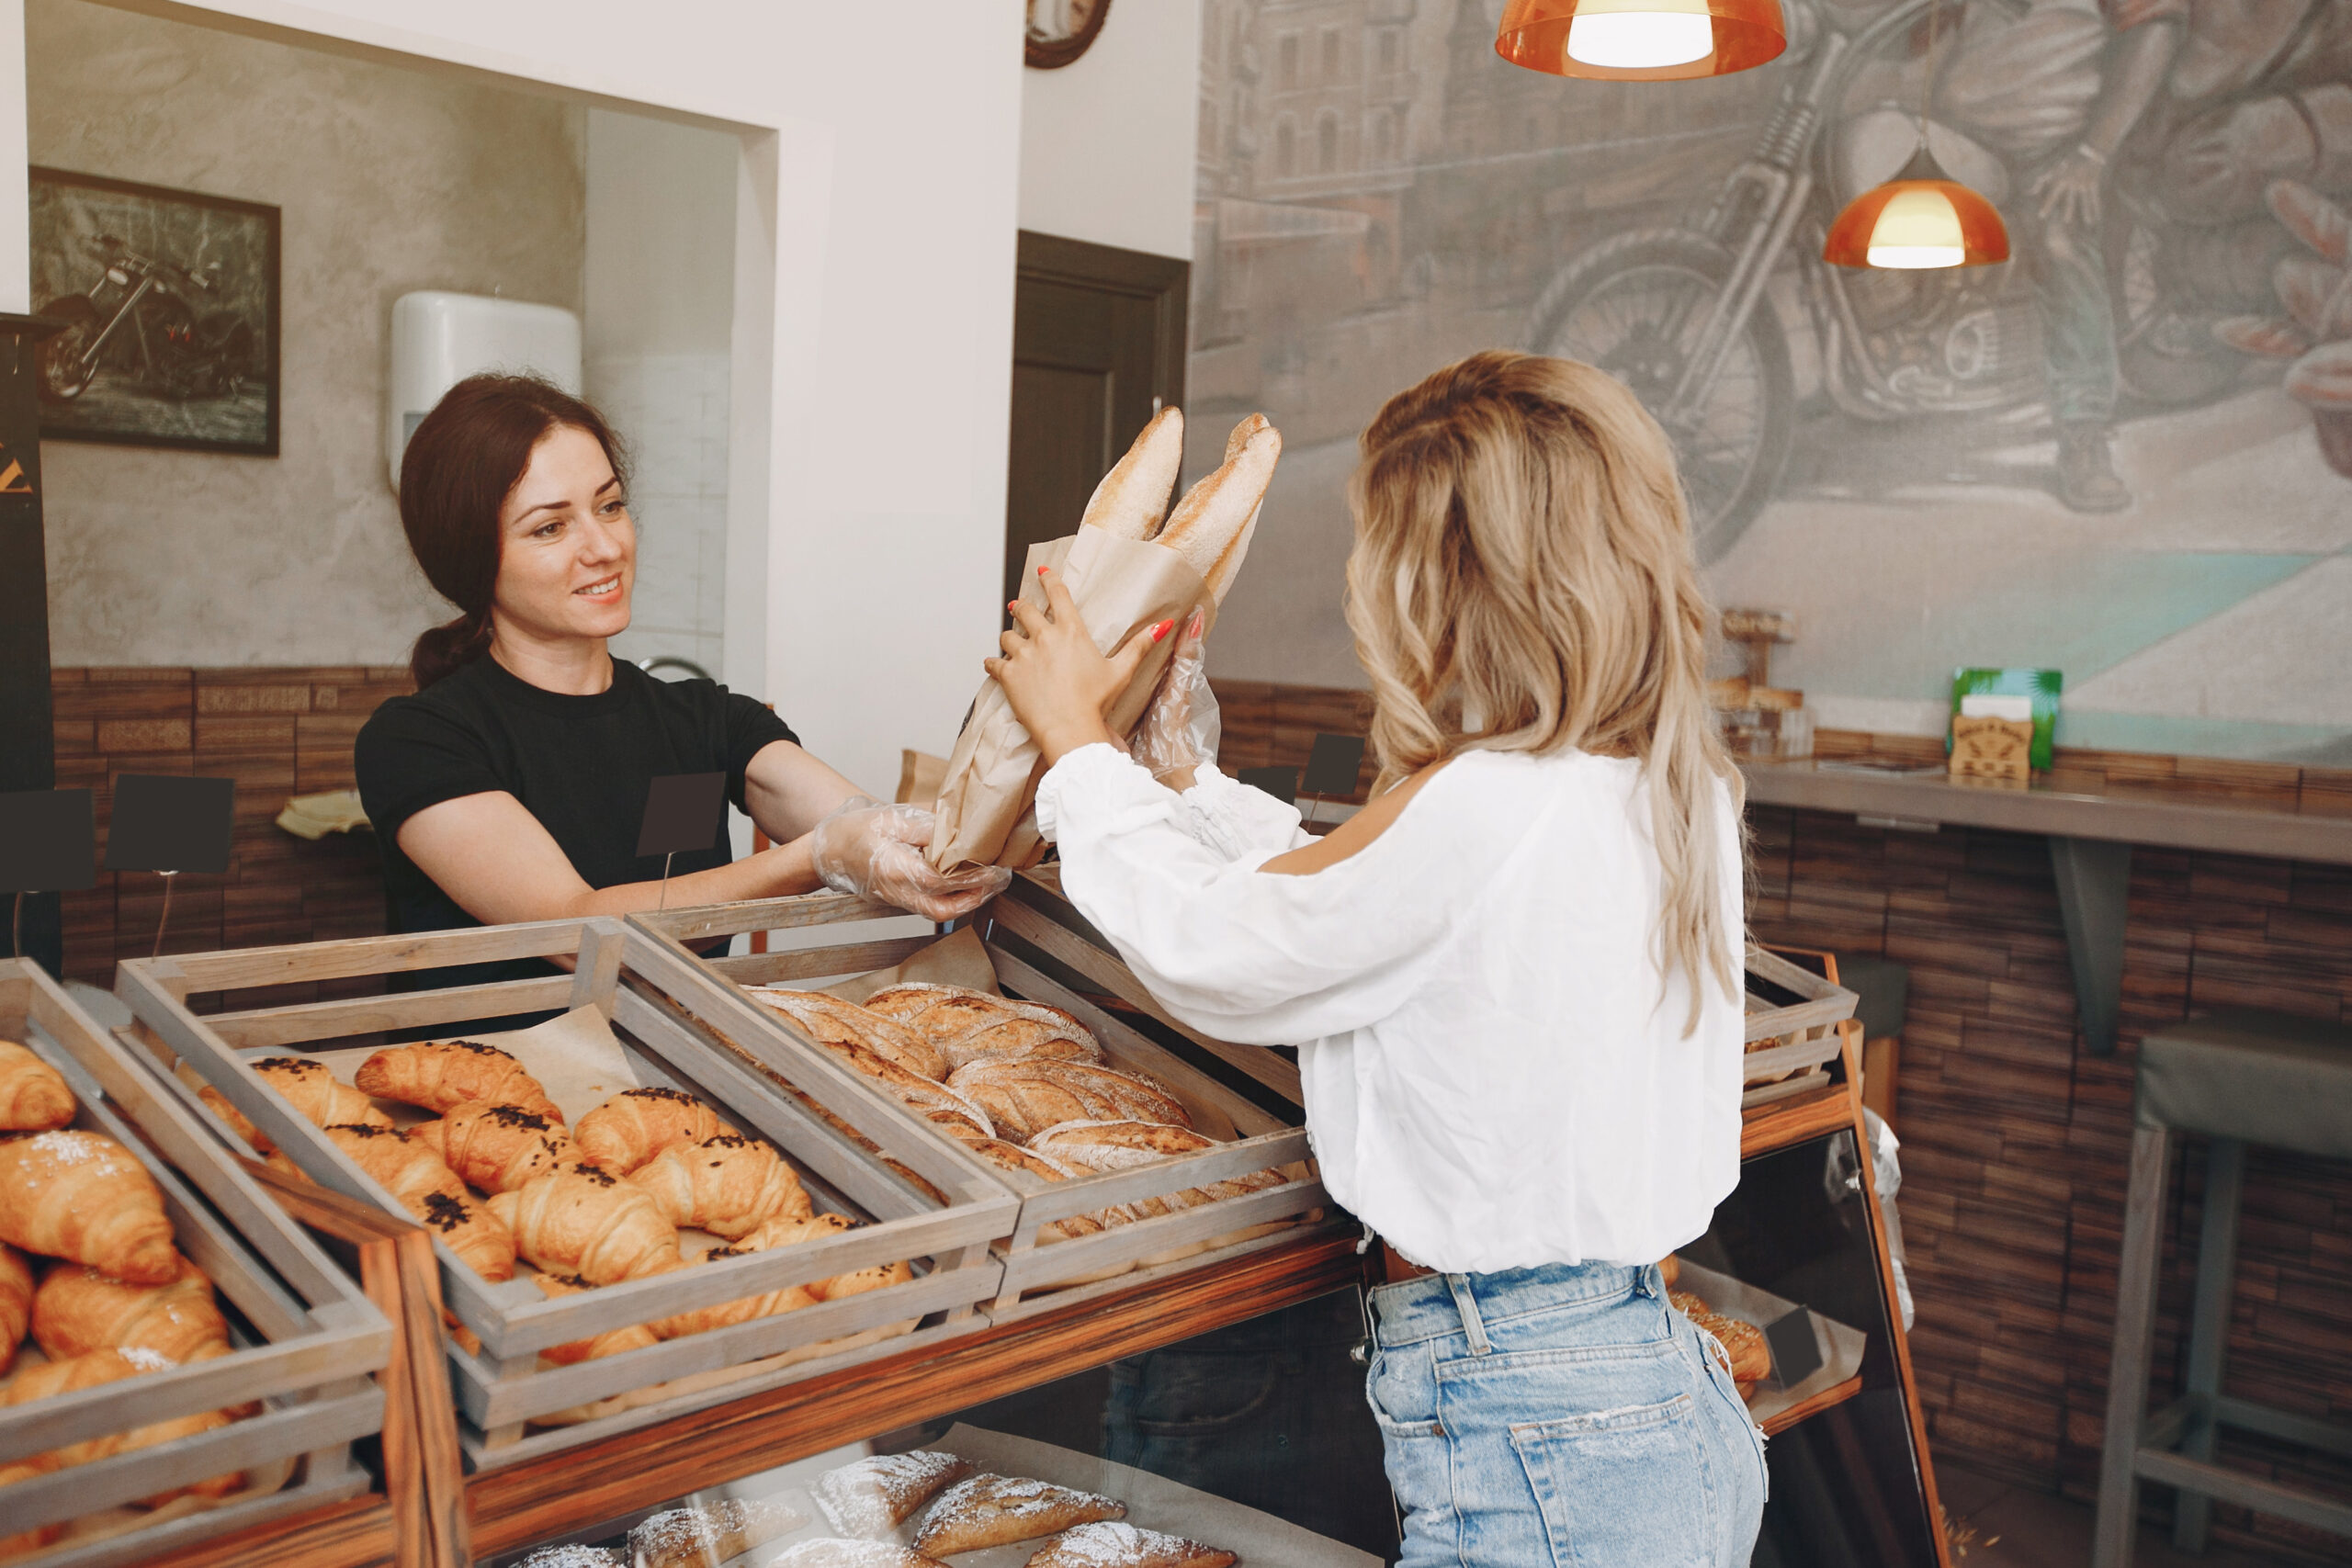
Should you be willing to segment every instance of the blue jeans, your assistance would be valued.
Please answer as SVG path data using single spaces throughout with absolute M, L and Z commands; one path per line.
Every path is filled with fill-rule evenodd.
M 1768 1486 L 1762 1438 L 1704 1334 L 1668 1304 L 1657 1269 L 1591 1263 L 1470 1275 L 1428 1275 L 1372 1292 L 1375 1338 L 1366 1393 L 1383 1436 L 1387 1476 L 1407 1517 L 1400 1568 L 1746 1568 L 1758 1529 Z

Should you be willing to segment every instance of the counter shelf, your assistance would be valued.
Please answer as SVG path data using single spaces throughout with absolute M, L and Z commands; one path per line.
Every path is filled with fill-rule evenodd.
M 986 1310 L 998 1321 L 1181 1273 L 1281 1242 L 1297 1225 L 1341 1224 L 1315 1171 L 1294 1083 L 1287 1118 L 1274 1113 L 1148 1038 L 1008 945 L 1015 932 L 1036 933 L 1049 916 L 1010 897 L 994 900 L 973 918 L 999 982 L 1010 995 L 1058 1007 L 1077 1016 L 1097 1036 L 1110 1066 L 1140 1069 L 1165 1083 L 1200 1117 L 1231 1122 L 1238 1140 L 1136 1168 L 1059 1182 L 991 1166 L 860 1076 L 846 1073 L 780 1013 L 749 1003 L 763 1028 L 731 1043 L 767 1072 L 813 1092 L 808 1074 L 819 1063 L 853 1080 L 858 1099 L 891 1114 L 938 1152 L 1000 1181 L 1020 1196 L 1019 1221 L 1001 1234 L 996 1251 L 1004 1271 L 1001 1290 Z M 854 928 L 899 911 L 855 897 L 823 894 L 630 916 L 631 923 L 723 985 L 811 984 L 861 975 L 899 963 L 939 939 L 933 935 L 875 941 Z M 1051 1222 L 1272 1168 L 1288 1178 L 1278 1186 L 1070 1238 L 1041 1242 L 1040 1230 Z M 786 951 L 697 959 L 684 944 L 718 937 L 814 927 L 841 927 L 844 940 Z M 1080 972 L 1113 991 L 1141 987 L 1109 950 L 1076 941 Z M 1279 1061 L 1263 1050 L 1218 1043 L 1219 1055 L 1244 1053 Z
M 382 1031 L 441 1030 L 539 1010 L 593 1005 L 609 1021 L 640 1084 L 678 1088 L 707 1101 L 726 1120 L 773 1143 L 795 1162 L 817 1208 L 874 1222 L 834 1237 L 547 1300 L 527 1278 L 490 1284 L 435 1242 L 448 1308 L 482 1343 L 479 1354 L 449 1345 L 464 1451 L 476 1469 L 512 1464 L 974 1330 L 1002 1274 L 989 1243 L 1012 1231 L 1017 1200 L 983 1172 L 943 1154 L 842 1089 L 854 1076 L 826 1061 L 814 1075 L 850 1125 L 890 1148 L 929 1192 L 828 1125 L 742 1064 L 725 1043 L 761 1026 L 760 1010 L 670 949 L 613 919 L 598 918 L 125 962 L 117 988 L 160 1043 L 162 1071 L 190 1105 L 200 1105 L 172 1070 L 184 1062 L 246 1115 L 314 1181 L 404 1217 L 406 1211 L 250 1069 L 248 1058 L 289 1050 L 359 1046 Z M 906 1283 L 570 1366 L 538 1371 L 539 1350 L 701 1306 L 905 1258 L 918 1270 Z M 560 954 L 574 960 L 575 974 L 198 1015 L 187 1005 L 193 994 L 433 970 L 461 964 Z M 532 1420 L 615 1399 L 628 1406 L 543 1430 L 526 1430 Z M 818 1348 L 912 1320 L 913 1332 L 827 1351 Z M 206 1121 L 225 1142 L 236 1137 L 205 1110 Z
M 388 1365 L 392 1328 L 355 1283 L 234 1165 L 183 1106 L 33 963 L 0 960 L 0 1037 L 21 1042 L 66 1077 L 79 1103 L 74 1127 L 113 1137 L 140 1159 L 160 1186 L 179 1249 L 209 1277 L 232 1314 L 231 1354 L 0 1411 L 0 1464 L 78 1441 L 257 1400 L 264 1410 L 215 1430 L 49 1473 L 0 1489 L 0 1511 L 9 1533 L 74 1519 L 222 1474 L 293 1463 L 299 1472 L 283 1485 L 111 1536 L 62 1541 L 13 1561 L 47 1568 L 90 1568 L 180 1551 L 209 1539 L 352 1498 L 370 1486 L 348 1445 L 382 1429 L 384 1395 L 368 1376 Z

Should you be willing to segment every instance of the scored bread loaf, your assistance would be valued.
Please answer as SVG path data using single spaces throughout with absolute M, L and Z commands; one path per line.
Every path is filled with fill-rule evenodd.
M 1129 1169 L 1218 1146 L 1214 1141 L 1186 1128 L 1129 1121 L 1080 1121 L 1058 1124 L 1042 1131 L 1031 1139 L 1031 1149 L 1093 1173 Z M 1268 1168 L 1184 1189 L 1166 1196 L 1137 1200 L 1133 1206 L 1147 1216 L 1200 1206 L 1282 1185 L 1284 1179 L 1279 1170 Z
M 1086 1523 L 1124 1518 L 1127 1508 L 1117 1500 L 1033 1479 L 988 1473 L 968 1477 L 947 1489 L 933 1502 L 915 1537 L 916 1550 L 943 1557 L 1053 1534 Z
M 897 1020 L 930 1041 L 944 1058 L 949 1072 L 976 1059 L 1051 1057 L 1099 1063 L 1103 1059 L 1099 1043 L 1076 1017 L 1059 1009 L 958 987 L 929 983 L 903 983 L 867 998 L 867 1009 Z
M 752 987 L 749 994 L 756 1001 L 792 1019 L 819 1043 L 832 1049 L 844 1044 L 864 1047 L 918 1077 L 935 1081 L 944 1078 L 949 1066 L 936 1047 L 923 1036 L 890 1018 L 823 993 L 772 987 Z
M 1061 1122 L 1076 1121 L 1138 1121 L 1189 1128 L 1191 1117 L 1170 1090 L 1146 1077 L 1082 1062 L 1054 1060 L 975 1061 L 949 1075 L 948 1087 L 979 1104 L 1001 1137 L 1025 1144 L 1038 1132 Z
M 1092 492 L 1080 519 L 1081 525 L 1092 525 L 1117 538 L 1140 541 L 1151 538 L 1160 528 L 1182 462 L 1183 418 L 1177 407 L 1165 405 L 1155 414 Z
M 916 1450 L 899 1453 L 866 1457 L 823 1473 L 815 1489 L 816 1501 L 834 1528 L 855 1537 L 878 1537 L 895 1529 L 941 1489 L 970 1473 L 971 1462 L 949 1452 Z
M 1221 604 L 1238 575 L 1282 450 L 1280 432 L 1255 414 L 1236 429 L 1224 463 L 1194 486 L 1174 510 L 1156 541 L 1179 554 L 1200 574 L 1216 602 Z
M 637 1568 L 712 1568 L 808 1522 L 798 1511 L 777 1500 L 728 1498 L 665 1509 L 650 1516 L 631 1529 L 628 1538 Z
M 49 1130 L 70 1125 L 76 1112 L 76 1102 L 62 1075 L 22 1043 L 0 1038 L 0 1132 Z
M 1113 1520 L 1081 1525 L 1065 1533 L 1029 1558 L 1026 1568 L 1230 1568 L 1238 1561 L 1235 1553 L 1192 1540 Z
M 970 1143 L 973 1152 L 1004 1169 L 1023 1171 L 1050 1182 L 1059 1182 L 1092 1173 L 1052 1155 L 995 1138 Z M 1138 1216 L 1131 1205 L 1120 1204 L 1046 1223 L 1038 1232 L 1041 1244 L 1093 1235 L 1114 1226 L 1131 1223 Z

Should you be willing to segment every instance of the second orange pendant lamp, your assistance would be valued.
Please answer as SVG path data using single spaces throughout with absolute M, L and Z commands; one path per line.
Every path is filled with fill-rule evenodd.
M 1951 179 L 1933 156 L 1928 142 L 1928 111 L 1934 73 L 1938 6 L 1931 8 L 1927 81 L 1923 85 L 1918 150 L 1895 177 L 1861 194 L 1845 207 L 1828 229 L 1823 254 L 1826 262 L 1840 265 L 1890 269 L 1924 269 L 1994 264 L 2007 260 L 2010 252 L 2005 224 L 1991 202 L 1969 186 Z
M 1512 63 L 1555 75 L 1605 80 L 1678 80 L 1725 74 L 1765 63 L 1784 51 L 1786 31 L 1779 0 L 1510 0 L 1499 24 L 1496 51 Z

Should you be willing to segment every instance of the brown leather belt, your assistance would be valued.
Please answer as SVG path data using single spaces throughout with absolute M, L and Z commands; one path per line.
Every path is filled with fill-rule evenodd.
M 1411 1261 L 1399 1253 L 1384 1239 L 1381 1244 L 1385 1282 L 1393 1284 L 1432 1274 L 1436 1271 Z

